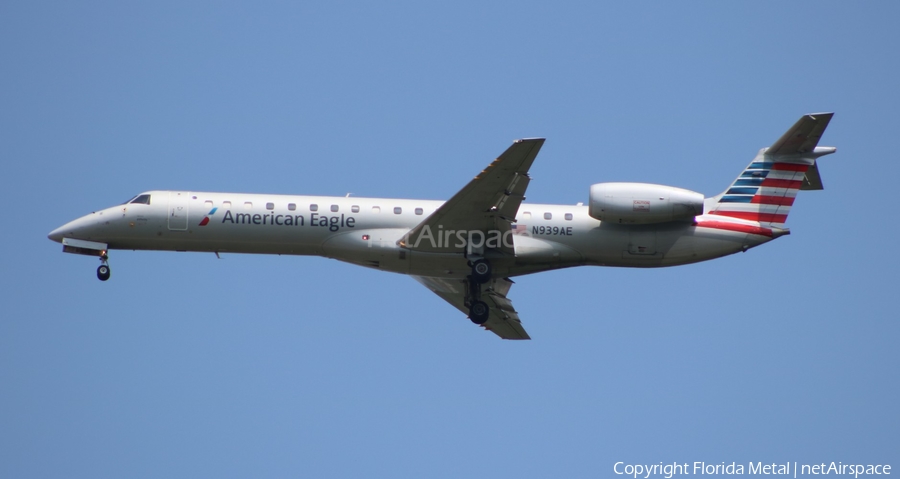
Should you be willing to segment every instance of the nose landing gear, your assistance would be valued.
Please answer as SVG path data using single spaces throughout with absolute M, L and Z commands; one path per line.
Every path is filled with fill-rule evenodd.
M 107 281 L 110 277 L 110 268 L 108 262 L 108 244 L 97 242 L 64 237 L 60 240 L 63 245 L 63 252 L 88 256 L 99 257 L 101 264 L 97 269 L 97 276 L 100 281 Z
M 104 250 L 100 256 L 101 265 L 97 269 L 97 276 L 100 281 L 107 281 L 110 277 L 111 273 L 110 268 L 108 262 L 108 254 Z

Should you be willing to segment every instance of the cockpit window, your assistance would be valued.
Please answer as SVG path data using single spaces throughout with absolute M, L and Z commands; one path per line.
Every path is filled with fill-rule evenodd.
M 151 195 L 147 194 L 143 194 L 138 196 L 129 202 L 131 204 L 143 204 L 150 205 Z

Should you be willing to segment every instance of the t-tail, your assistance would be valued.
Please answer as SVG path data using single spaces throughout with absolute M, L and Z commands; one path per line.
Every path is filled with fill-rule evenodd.
M 836 152 L 836 147 L 821 147 L 817 145 L 834 113 L 817 113 L 804 116 L 770 147 L 761 149 L 751 163 L 725 192 L 709 200 L 707 213 L 757 222 L 779 230 L 783 228 L 798 191 L 823 189 L 816 162 L 818 158 Z

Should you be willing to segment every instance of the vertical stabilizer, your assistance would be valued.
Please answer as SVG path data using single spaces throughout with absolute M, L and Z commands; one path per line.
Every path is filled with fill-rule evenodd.
M 770 147 L 761 150 L 750 164 L 725 192 L 716 197 L 709 214 L 725 216 L 764 223 L 777 227 L 783 227 L 798 192 L 802 189 L 823 189 L 816 162 L 817 158 L 836 152 L 835 147 L 817 147 L 818 142 L 834 113 L 818 113 L 804 116 Z

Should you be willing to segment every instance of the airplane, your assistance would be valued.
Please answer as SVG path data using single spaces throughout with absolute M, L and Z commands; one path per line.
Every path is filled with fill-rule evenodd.
M 590 186 L 588 205 L 524 204 L 529 178 L 528 171 L 545 141 L 542 137 L 517 140 L 448 201 L 348 197 L 302 196 L 176 191 L 146 191 L 122 204 L 90 213 L 53 230 L 47 237 L 63 245 L 63 252 L 100 257 L 97 275 L 102 282 L 110 279 L 109 250 L 150 250 L 321 256 L 384 271 L 407 274 L 468 316 L 474 323 L 504 339 L 530 339 L 508 295 L 515 276 L 584 265 L 649 268 L 681 265 L 714 259 L 747 250 L 790 233 L 784 222 L 799 190 L 823 190 L 816 159 L 835 152 L 837 148 L 816 146 L 834 113 L 805 114 L 770 147 L 762 149 L 724 192 L 712 197 L 681 188 L 645 183 L 600 183 Z

